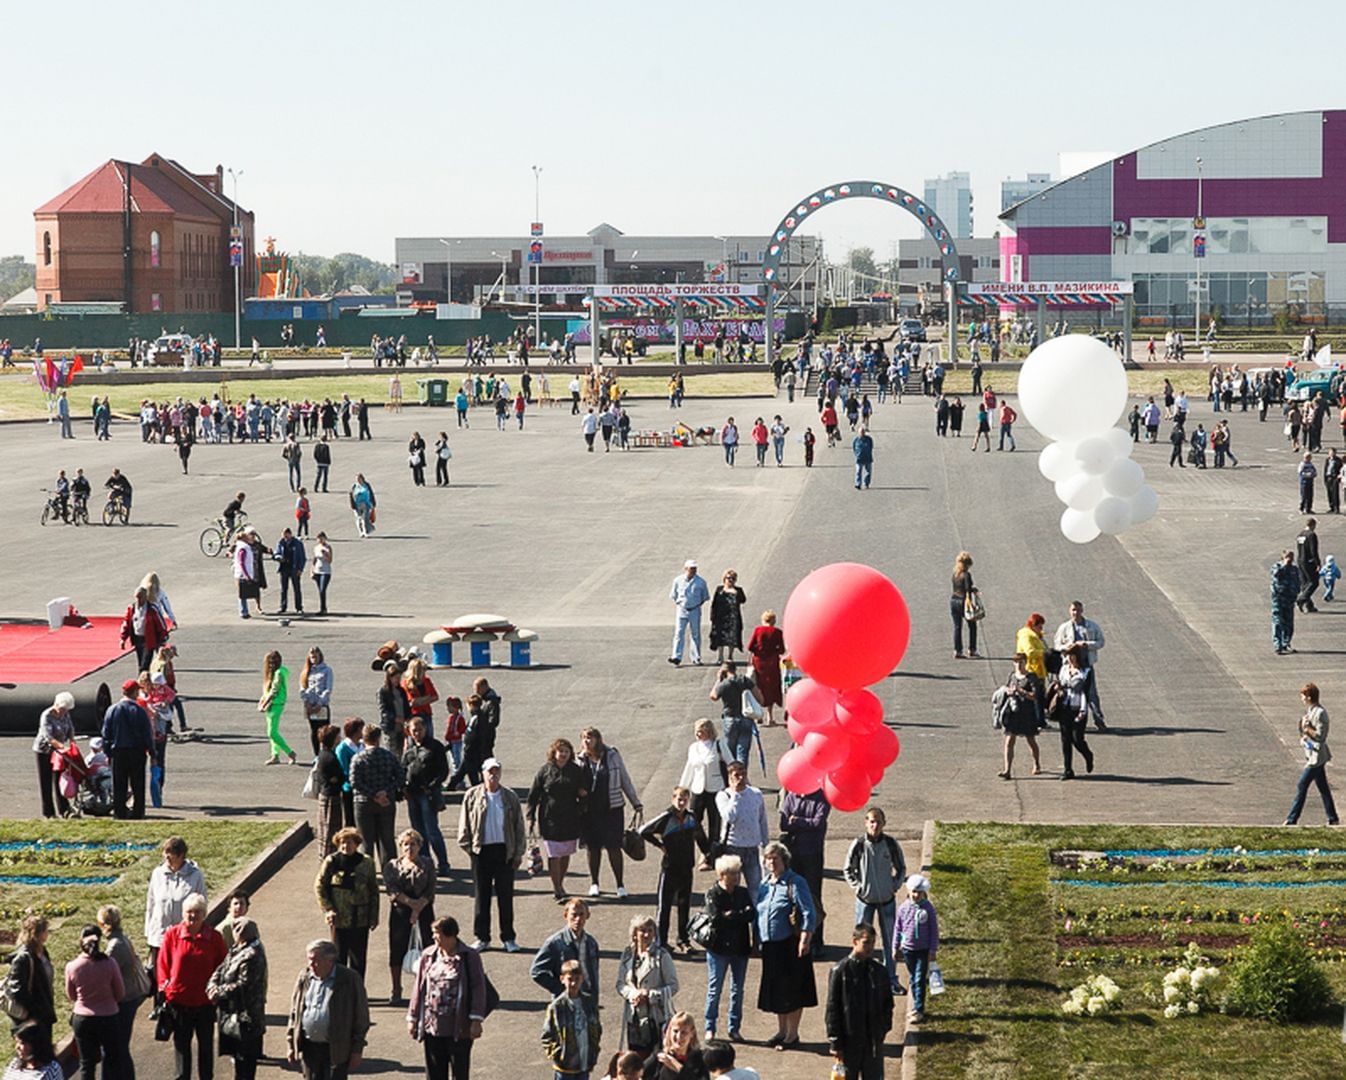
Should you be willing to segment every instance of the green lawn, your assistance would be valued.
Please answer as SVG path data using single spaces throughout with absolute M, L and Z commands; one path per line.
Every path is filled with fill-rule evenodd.
M 145 897 L 151 870 L 163 860 L 159 848 L 166 836 L 178 834 L 188 842 L 189 856 L 203 869 L 212 903 L 260 851 L 283 834 L 291 822 L 213 821 L 135 822 L 104 819 L 74 819 L 62 821 L 0 820 L 0 845 L 21 844 L 35 841 L 106 844 L 109 848 L 69 849 L 0 848 L 0 952 L 7 954 L 24 913 L 34 911 L 46 914 L 53 924 L 48 945 L 58 980 L 66 962 L 77 953 L 80 926 L 96 921 L 96 912 L 102 904 L 114 903 L 122 910 L 124 927 L 139 953 L 144 956 L 143 922 Z M 61 878 L 116 877 L 108 884 L 62 885 L 58 883 L 20 884 L 5 879 L 17 875 Z M 69 1010 L 58 1003 L 58 1016 L 67 1017 Z
M 1285 1027 L 1215 1013 L 1165 1021 L 1159 990 L 1163 975 L 1194 936 L 1217 967 L 1225 963 L 1255 922 L 1276 919 L 1298 921 L 1341 998 L 1346 997 L 1346 953 L 1333 941 L 1346 934 L 1345 890 L 1335 887 L 1283 889 L 1202 887 L 1205 880 L 1335 880 L 1344 878 L 1340 856 L 1275 858 L 1209 859 L 1190 868 L 1169 864 L 1153 869 L 1054 866 L 1048 854 L 1063 849 L 1201 848 L 1242 846 L 1252 852 L 1277 848 L 1346 850 L 1346 835 L 1329 829 L 1010 826 L 972 823 L 939 825 L 933 858 L 932 897 L 940 917 L 942 943 L 939 958 L 949 990 L 930 1004 L 930 1020 L 918 1036 L 920 1078 L 1107 1078 L 1147 1075 L 1157 1078 L 1264 1077 L 1326 1078 L 1346 1075 L 1340 1010 L 1314 1024 Z M 1121 1011 L 1094 1018 L 1068 1019 L 1059 1008 L 1071 989 L 1095 973 L 1110 976 L 1121 988 Z M 1093 888 L 1062 884 L 1066 878 L 1125 882 L 1121 888 Z

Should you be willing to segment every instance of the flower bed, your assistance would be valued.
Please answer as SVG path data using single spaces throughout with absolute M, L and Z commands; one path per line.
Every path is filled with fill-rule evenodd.
M 932 1006 L 929 1042 L 920 1049 L 921 1078 L 997 1075 L 995 1062 L 1016 1061 L 1016 1076 L 1132 1075 L 1139 1061 L 1152 1076 L 1209 1076 L 1211 1062 L 1238 1062 L 1241 1075 L 1346 1076 L 1340 1011 L 1288 1033 L 1277 1024 L 1221 1013 L 1227 969 L 1260 927 L 1277 925 L 1305 944 L 1326 973 L 1338 1000 L 1346 996 L 1346 903 L 1338 882 L 1346 878 L 1346 855 L 1335 832 L 1307 829 L 1008 826 L 981 824 L 939 825 L 931 887 L 945 939 L 940 958 L 949 992 Z

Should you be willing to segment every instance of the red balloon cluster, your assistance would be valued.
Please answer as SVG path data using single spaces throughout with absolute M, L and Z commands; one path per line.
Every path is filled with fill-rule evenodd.
M 901 749 L 896 734 L 885 725 L 880 699 L 865 687 L 886 677 L 902 659 L 909 640 L 910 619 L 903 595 L 887 577 L 867 565 L 840 562 L 815 570 L 796 586 L 786 606 L 783 631 L 791 658 L 808 676 L 792 686 L 785 696 L 789 733 L 797 745 L 782 756 L 777 766 L 777 775 L 784 788 L 805 795 L 821 788 L 832 806 L 845 813 L 861 809 Z

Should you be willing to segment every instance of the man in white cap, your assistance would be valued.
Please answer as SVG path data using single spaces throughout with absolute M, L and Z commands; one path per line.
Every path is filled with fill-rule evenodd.
M 483 761 L 483 782 L 466 791 L 460 810 L 458 843 L 471 857 L 474 893 L 474 949 L 480 951 L 489 947 L 491 936 L 491 899 L 495 897 L 499 912 L 501 938 L 506 952 L 519 952 L 514 926 L 514 878 L 525 851 L 525 825 L 520 801 L 515 792 L 501 785 L 502 767 L 498 759 L 491 757 Z
M 700 617 L 701 608 L 709 599 L 709 591 L 705 581 L 697 572 L 697 561 L 689 558 L 684 565 L 684 572 L 674 579 L 669 596 L 676 608 L 676 619 L 672 653 L 668 661 L 676 666 L 680 664 L 683 656 L 685 635 L 690 633 L 691 661 L 695 666 L 701 664 L 701 640 Z

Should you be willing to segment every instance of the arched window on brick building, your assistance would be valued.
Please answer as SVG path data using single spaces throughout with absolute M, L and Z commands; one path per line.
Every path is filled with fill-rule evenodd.
M 43 235 L 43 263 L 48 266 L 52 264 L 52 245 L 50 232 L 46 231 Z
M 156 230 L 150 233 L 150 266 L 157 269 L 161 264 L 161 246 L 160 233 Z

